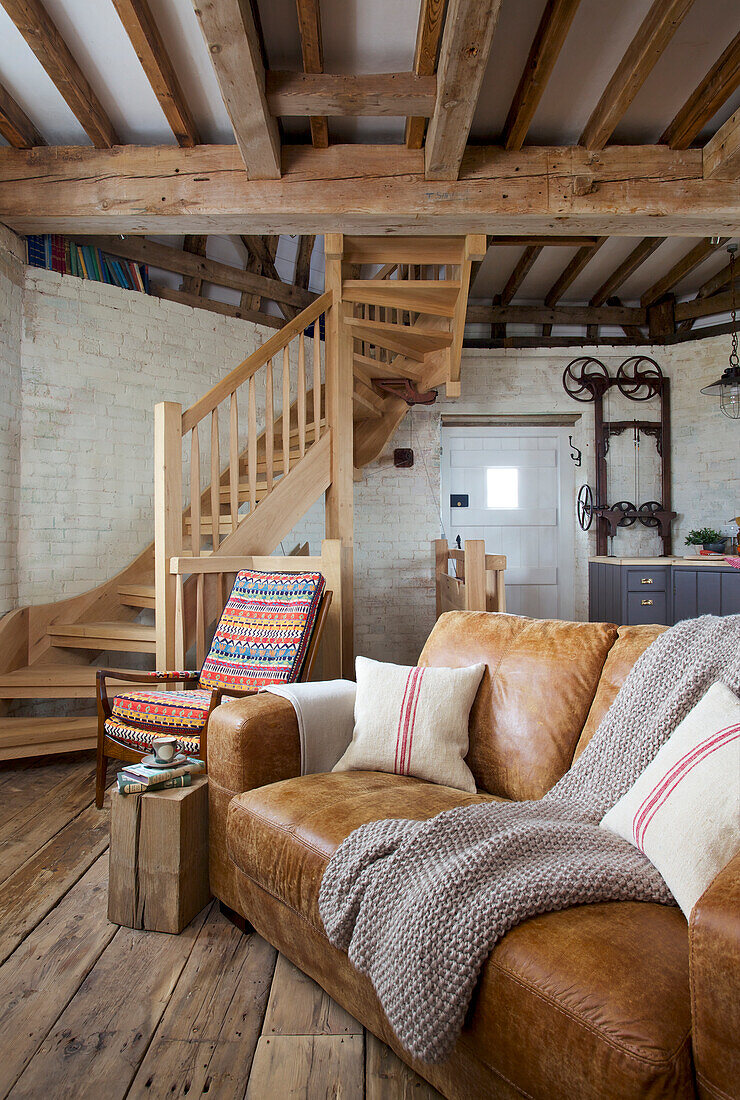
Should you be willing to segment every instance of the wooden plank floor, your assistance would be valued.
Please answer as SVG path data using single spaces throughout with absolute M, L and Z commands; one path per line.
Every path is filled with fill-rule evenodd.
M 93 804 L 94 759 L 87 753 L 29 763 L 11 762 L 0 767 L 0 1098 L 44 1100 L 205 1097 L 209 1100 L 283 1100 L 287 1098 L 361 1100 L 439 1100 L 439 1094 L 416 1075 L 316 985 L 257 935 L 242 935 L 211 902 L 178 937 L 112 926 L 106 919 L 108 811 L 97 812 Z

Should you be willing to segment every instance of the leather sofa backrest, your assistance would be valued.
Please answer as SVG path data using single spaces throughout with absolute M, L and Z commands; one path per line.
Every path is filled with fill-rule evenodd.
M 498 613 L 472 612 L 443 613 L 428 638 L 418 662 L 421 667 L 461 667 L 484 662 L 487 667 L 471 711 L 469 726 L 470 742 L 467 760 L 480 790 L 514 800 L 536 799 L 545 794 L 570 767 L 575 748 L 595 696 L 606 657 L 617 637 L 617 627 L 612 624 L 538 620 Z
M 658 636 L 666 630 L 667 626 L 655 625 L 640 625 L 619 627 L 617 640 L 609 652 L 602 672 L 597 691 L 574 753 L 574 762 L 580 755 L 592 737 L 615 698 L 626 677 L 638 658 Z

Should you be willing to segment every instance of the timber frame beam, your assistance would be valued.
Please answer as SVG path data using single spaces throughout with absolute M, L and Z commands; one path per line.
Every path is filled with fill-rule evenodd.
M 336 146 L 324 150 L 301 145 L 283 147 L 281 179 L 250 180 L 235 146 L 153 147 L 0 149 L 0 219 L 19 233 L 255 233 L 323 233 L 340 223 L 347 233 L 457 234 L 486 232 L 505 235 L 626 235 L 699 236 L 736 233 L 740 218 L 740 195 L 736 181 L 705 176 L 702 149 L 672 150 L 665 146 L 619 147 L 592 152 L 579 147 L 529 147 L 508 153 L 499 147 L 469 147 L 463 156 L 460 178 L 436 186 L 424 176 L 424 151 L 399 146 Z

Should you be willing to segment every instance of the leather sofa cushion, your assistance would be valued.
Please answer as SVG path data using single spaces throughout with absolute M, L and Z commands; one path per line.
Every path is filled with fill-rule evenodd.
M 528 1096 L 642 1096 L 692 1098 L 687 925 L 678 909 L 643 903 L 613 903 L 578 907 L 533 918 L 516 927 L 501 940 L 486 963 L 465 1025 L 464 1038 L 479 1059 Z M 491 800 L 487 795 L 470 795 L 410 778 L 367 772 L 303 776 L 235 796 L 229 807 L 227 835 L 229 854 L 246 878 L 295 912 L 300 924 L 323 932 L 317 904 L 320 882 L 327 862 L 342 840 L 354 829 L 367 821 L 397 817 L 424 819 L 453 806 Z M 293 957 L 301 966 L 300 938 Z
M 572 623 L 556 620 L 535 620 L 512 615 L 471 612 L 443 613 L 427 640 L 419 660 L 421 666 L 460 667 L 484 662 L 487 666 L 469 718 L 470 747 L 466 760 L 480 789 L 502 797 L 518 800 L 539 799 L 562 777 L 571 765 L 573 754 L 595 694 L 605 659 L 618 634 L 616 625 L 599 623 Z
M 608 653 L 594 699 L 574 753 L 574 761 L 578 758 L 596 731 L 637 659 L 667 627 L 659 625 L 620 626 L 616 641 Z

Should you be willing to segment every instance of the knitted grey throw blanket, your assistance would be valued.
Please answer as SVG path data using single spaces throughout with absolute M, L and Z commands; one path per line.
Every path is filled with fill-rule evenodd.
M 345 840 L 327 866 L 320 889 L 320 913 L 330 942 L 347 951 L 352 964 L 371 979 L 391 1027 L 408 1053 L 428 1064 L 448 1057 L 462 1027 L 480 969 L 498 940 L 512 927 L 534 915 L 588 903 L 629 900 L 674 903 L 662 877 L 643 854 L 622 839 L 598 827 L 603 816 L 631 786 L 675 728 L 713 682 L 719 679 L 740 695 L 740 614 L 723 618 L 709 616 L 681 622 L 661 635 L 639 658 L 587 748 L 567 774 L 540 801 L 483 804 L 456 808 L 424 822 L 405 820 L 376 821 L 360 827 Z

